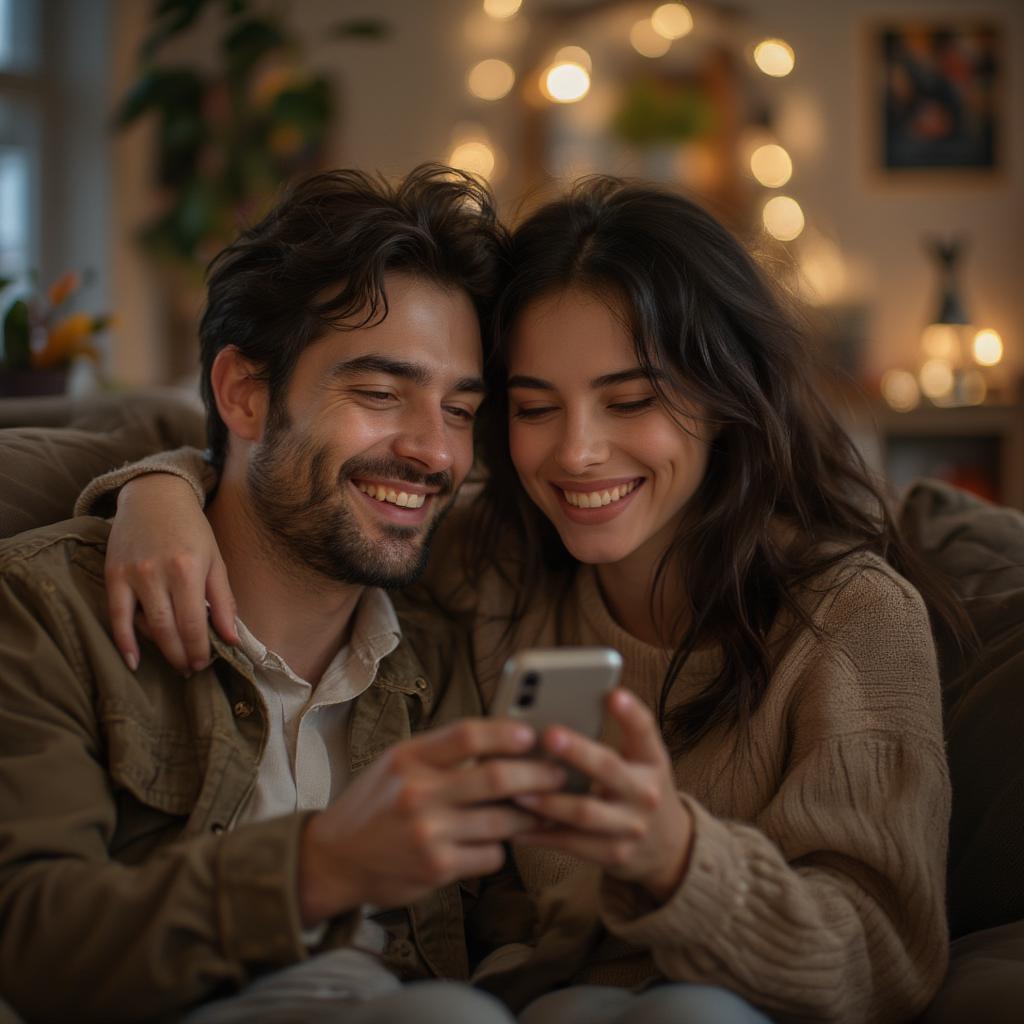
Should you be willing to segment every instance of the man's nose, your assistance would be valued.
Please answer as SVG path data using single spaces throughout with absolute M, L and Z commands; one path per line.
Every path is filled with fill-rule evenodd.
M 421 414 L 408 418 L 394 439 L 393 444 L 394 453 L 401 458 L 421 465 L 425 472 L 433 473 L 449 470 L 454 460 L 452 441 L 442 415 Z

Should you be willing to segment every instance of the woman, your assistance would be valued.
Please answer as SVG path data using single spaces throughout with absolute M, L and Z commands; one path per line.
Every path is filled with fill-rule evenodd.
M 905 1020 L 925 1007 L 945 968 L 944 862 L 949 803 L 935 653 L 921 589 L 940 616 L 957 626 L 957 610 L 913 563 L 859 457 L 813 384 L 801 335 L 742 246 L 704 211 L 676 194 L 595 178 L 529 217 L 513 234 L 510 277 L 496 311 L 497 350 L 489 368 L 494 396 L 480 430 L 488 482 L 433 561 L 427 589 L 472 628 L 481 688 L 489 697 L 505 656 L 518 647 L 554 644 L 608 644 L 625 656 L 624 686 L 608 702 L 618 741 L 597 744 L 558 727 L 543 737 L 548 750 L 594 777 L 593 792 L 522 798 L 550 826 L 516 841 L 516 866 L 530 894 L 567 891 L 579 925 L 554 956 L 579 967 L 525 1011 L 523 1020 L 762 1019 L 754 1007 L 778 1019 Z M 555 914 L 548 936 L 567 931 Z

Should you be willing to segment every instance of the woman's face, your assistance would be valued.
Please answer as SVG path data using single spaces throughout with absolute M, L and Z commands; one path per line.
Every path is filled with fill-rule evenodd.
M 585 291 L 572 288 L 536 300 L 521 313 L 512 334 L 509 355 L 509 428 L 511 457 L 527 493 L 554 525 L 569 552 L 581 562 L 596 564 L 635 563 L 637 571 L 648 572 L 670 543 L 681 511 L 701 483 L 709 456 L 704 424 L 667 411 L 637 360 L 629 332 L 604 302 Z

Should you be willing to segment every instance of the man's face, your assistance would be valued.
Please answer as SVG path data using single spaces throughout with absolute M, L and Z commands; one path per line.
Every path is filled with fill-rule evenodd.
M 382 322 L 364 329 L 331 332 L 301 355 L 283 401 L 270 414 L 262 437 L 254 447 L 246 476 L 254 508 L 275 549 L 282 543 L 291 563 L 332 580 L 361 585 L 395 587 L 411 582 L 425 567 L 430 538 L 473 462 L 473 419 L 483 396 L 481 343 L 476 313 L 465 292 L 396 273 L 384 280 L 389 312 Z

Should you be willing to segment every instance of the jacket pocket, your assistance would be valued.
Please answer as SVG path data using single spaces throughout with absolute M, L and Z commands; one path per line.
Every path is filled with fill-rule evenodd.
M 128 709 L 112 703 L 105 710 L 103 721 L 106 734 L 108 768 L 115 789 L 125 790 L 143 804 L 171 815 L 188 815 L 195 806 L 201 787 L 206 751 L 190 733 L 172 728 L 156 728 L 133 717 Z

